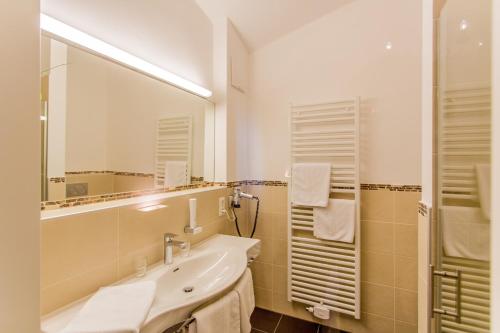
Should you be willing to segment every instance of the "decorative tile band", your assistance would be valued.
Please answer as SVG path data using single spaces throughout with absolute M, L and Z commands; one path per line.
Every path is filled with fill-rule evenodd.
M 418 212 L 421 216 L 426 217 L 428 214 L 428 210 L 429 212 L 427 205 L 422 202 L 419 202 L 418 205 Z
M 250 180 L 243 180 L 245 181 L 222 182 L 203 182 L 166 189 L 154 189 L 126 192 L 114 193 L 92 196 L 74 198 L 70 198 L 63 200 L 41 202 L 41 210 L 46 210 L 76 206 L 116 200 L 154 194 L 179 191 L 189 189 L 193 189 L 213 186 L 217 185 L 230 187 L 234 187 L 246 185 L 271 186 L 278 186 L 287 187 L 288 183 L 284 181 L 272 181 Z M 379 190 L 383 189 L 393 191 L 416 192 L 421 192 L 421 186 L 417 185 L 410 185 L 366 184 L 361 184 L 361 190 Z M 421 209 L 419 205 L 419 211 L 427 212 L 427 209 Z
M 192 176 L 191 178 L 191 182 L 202 182 L 204 181 L 204 177 L 200 176 L 202 177 Z
M 126 176 L 145 177 L 154 177 L 154 173 L 143 173 L 135 172 L 115 171 L 105 170 L 99 171 L 95 171 L 91 170 L 89 171 L 77 171 L 65 172 L 66 176 L 71 175 L 79 175 L 100 174 L 105 174 L 121 176 Z
M 386 190 L 402 192 L 421 192 L 421 185 L 402 185 L 380 184 L 361 184 L 361 190 Z M 225 183 L 226 186 L 231 187 L 246 185 L 274 186 L 288 186 L 288 182 L 284 181 L 277 181 L 247 180 L 245 181 L 238 181 Z M 347 187 L 334 187 L 337 189 L 353 189 L 353 187 L 345 186 Z
M 65 177 L 52 177 L 47 180 L 51 183 L 65 183 Z
M 113 193 L 99 195 L 65 199 L 63 200 L 41 202 L 41 210 L 48 210 L 71 207 L 116 200 L 122 199 L 126 199 L 140 196 L 179 191 L 190 189 L 194 189 L 213 186 L 217 184 L 206 182 L 204 183 L 192 184 L 173 188 L 163 189 L 154 189 L 134 191 L 127 192 Z
M 420 185 L 400 185 L 380 184 L 361 184 L 361 190 L 386 190 L 402 192 L 421 192 L 422 188 Z

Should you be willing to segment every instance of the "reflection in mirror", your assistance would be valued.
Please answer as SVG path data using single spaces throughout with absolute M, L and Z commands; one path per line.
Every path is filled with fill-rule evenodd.
M 51 38 L 43 36 L 41 51 L 41 105 L 42 149 L 41 167 L 43 200 L 53 201 L 79 197 L 161 188 L 173 188 L 200 182 L 213 181 L 213 144 L 214 108 L 212 103 L 204 99 L 103 58 Z
M 448 0 L 442 9 L 439 19 L 439 54 L 437 126 L 438 148 L 437 215 L 439 230 L 437 240 L 437 270 L 449 273 L 449 277 L 440 279 L 437 285 L 435 308 L 446 311 L 447 315 L 438 316 L 436 323 L 436 332 L 489 332 L 490 220 L 490 169 L 491 131 L 491 0 Z

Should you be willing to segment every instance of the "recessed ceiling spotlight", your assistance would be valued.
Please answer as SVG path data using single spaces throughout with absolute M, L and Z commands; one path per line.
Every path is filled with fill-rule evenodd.
M 468 21 L 464 19 L 463 18 L 460 22 L 459 28 L 460 26 L 460 31 L 464 31 L 468 29 Z
M 485 44 L 481 41 L 479 41 L 478 44 L 479 47 L 481 47 Z
M 392 41 L 391 43 L 390 41 L 386 43 L 385 46 L 386 50 L 391 50 L 393 47 Z

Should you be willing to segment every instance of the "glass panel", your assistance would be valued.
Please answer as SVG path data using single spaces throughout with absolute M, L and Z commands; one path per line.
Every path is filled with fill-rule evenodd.
M 437 332 L 490 332 L 489 312 L 490 304 L 489 281 L 490 243 L 490 160 L 491 142 L 490 135 L 491 111 L 491 0 L 447 0 L 440 13 L 439 24 L 437 115 L 437 184 L 438 230 L 436 258 L 437 270 L 450 276 L 436 278 L 435 308 L 448 312 L 437 316 Z
M 214 169 L 214 104 L 205 99 L 93 54 L 60 41 L 43 36 L 41 49 L 42 107 L 42 138 L 42 198 L 48 201 L 53 201 L 77 197 L 146 190 L 157 188 L 172 188 L 196 183 L 213 181 Z

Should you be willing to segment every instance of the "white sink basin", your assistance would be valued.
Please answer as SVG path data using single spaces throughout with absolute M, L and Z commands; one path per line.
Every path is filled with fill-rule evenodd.
M 176 257 L 173 264 L 167 266 L 162 264 L 155 267 L 148 272 L 145 277 L 128 279 L 119 283 L 130 283 L 142 280 L 154 280 L 157 284 L 156 297 L 141 333 L 161 333 L 167 328 L 187 318 L 197 307 L 228 290 L 235 284 L 245 271 L 248 260 L 256 257 L 260 251 L 260 240 L 221 235 L 217 235 L 199 244 L 192 249 L 189 257 L 184 258 Z M 62 329 L 76 314 L 85 303 L 86 299 L 57 311 L 42 319 L 42 333 L 55 333 Z

